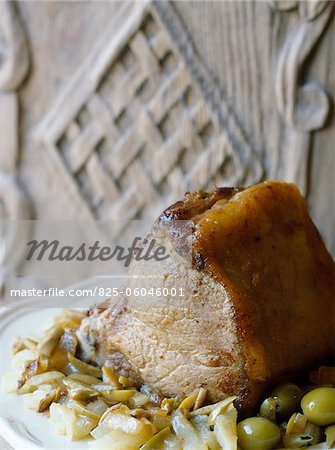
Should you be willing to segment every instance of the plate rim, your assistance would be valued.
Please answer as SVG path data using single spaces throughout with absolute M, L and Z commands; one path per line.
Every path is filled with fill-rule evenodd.
M 24 423 L 16 417 L 7 416 L 3 408 L 3 392 L 1 389 L 0 396 L 0 435 L 5 441 L 16 450 L 40 450 L 47 447 L 35 436 L 29 437 L 29 431 Z M 34 312 L 41 309 L 47 299 L 46 296 L 25 298 L 12 303 L 0 306 L 0 349 L 2 346 L 2 334 L 11 323 L 28 312 Z M 64 302 L 60 301 L 58 305 L 43 308 L 46 309 L 55 310 L 69 307 L 72 309 L 86 309 L 81 306 L 76 306 L 75 297 L 71 306 L 66 305 L 66 296 Z M 83 286 L 87 287 L 93 280 L 85 280 L 85 281 L 64 289 L 69 289 L 74 287 L 78 288 Z M 18 427 L 23 427 L 23 434 L 20 433 L 10 422 L 16 423 Z M 78 297 L 78 303 L 90 299 L 88 298 Z M 93 304 L 95 299 L 91 298 Z M 23 403 L 21 408 L 24 409 Z M 66 450 L 64 445 L 63 450 Z
M 44 446 L 33 442 L 33 440 L 26 437 L 21 436 L 14 428 L 10 423 L 10 420 L 15 420 L 15 418 L 11 418 L 0 415 L 0 434 L 4 441 L 14 448 L 15 450 L 19 449 L 30 450 L 40 450 Z

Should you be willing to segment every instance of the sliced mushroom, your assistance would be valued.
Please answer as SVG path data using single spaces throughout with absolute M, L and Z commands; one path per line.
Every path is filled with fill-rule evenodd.
M 102 376 L 102 370 L 99 368 L 86 363 L 75 357 L 69 353 L 68 352 L 68 357 L 69 361 L 80 373 L 90 375 L 99 378 L 103 377 Z
M 40 356 L 44 355 L 50 357 L 53 352 L 55 349 L 63 333 L 63 329 L 58 327 L 53 327 L 47 331 L 42 339 L 38 344 L 37 347 L 37 351 Z
M 48 370 L 49 366 L 49 362 L 48 358 L 39 356 L 36 360 L 35 360 L 27 364 L 19 380 L 18 381 L 18 388 L 20 388 L 32 377 L 36 375 L 44 373 Z

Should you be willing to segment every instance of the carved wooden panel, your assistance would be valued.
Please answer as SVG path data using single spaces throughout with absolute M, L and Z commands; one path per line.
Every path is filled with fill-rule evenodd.
M 335 94 L 334 60 L 335 56 L 335 2 L 311 1 L 282 1 L 252 1 L 198 2 L 191 8 L 188 2 L 176 2 L 176 8 L 195 44 L 200 58 L 205 61 L 211 72 L 220 83 L 235 112 L 238 119 L 245 129 L 264 166 L 266 178 L 282 179 L 296 182 L 305 195 L 313 219 L 322 233 L 331 252 L 335 254 L 334 228 L 335 224 L 335 204 L 334 200 L 335 184 L 335 154 L 334 150 L 335 132 L 334 98 Z M 301 120 L 310 125 L 312 116 L 321 118 L 321 122 L 328 116 L 320 129 L 301 129 Z M 284 98 L 285 111 L 281 112 L 280 97 Z M 292 106 L 293 120 L 288 117 Z M 296 121 L 299 115 L 300 126 Z
M 84 3 L 74 2 L 0 2 L 0 131 L 1 209 L 4 216 L 19 210 L 26 218 L 30 213 L 25 198 L 16 180 L 30 193 L 37 218 L 127 218 L 153 216 L 167 204 L 181 196 L 186 190 L 218 184 L 249 184 L 263 178 L 277 178 L 295 181 L 306 195 L 312 215 L 326 240 L 328 247 L 334 252 L 334 152 L 335 126 L 333 108 L 335 81 L 332 68 L 335 51 L 334 3 L 319 1 L 273 1 L 264 2 L 160 2 L 144 1 Z
M 103 37 L 101 46 L 95 50 L 73 78 L 37 130 L 37 137 L 43 141 L 52 158 L 56 159 L 62 176 L 67 179 L 67 183 L 75 183 L 77 195 L 72 200 L 86 204 L 95 218 L 133 218 L 146 217 L 157 214 L 165 205 L 178 199 L 185 191 L 221 184 L 236 185 L 248 177 L 255 181 L 261 177 L 260 164 L 231 112 L 222 104 L 218 107 L 206 93 L 205 87 L 215 90 L 214 82 L 205 74 L 206 80 L 199 78 L 204 72 L 171 7 L 150 2 L 127 4 L 121 12 L 117 22 L 123 26 Z M 228 133 L 220 118 L 225 114 L 225 121 L 230 121 Z M 187 43 L 185 48 L 178 47 L 177 42 Z M 177 40 L 172 33 L 179 33 Z
M 27 74 L 29 63 L 29 54 L 25 34 L 17 13 L 16 5 L 8 0 L 0 2 L 0 297 L 8 272 L 21 263 L 23 249 L 16 246 L 16 240 L 20 227 L 18 220 L 30 218 L 30 205 L 26 198 L 17 181 L 17 162 L 19 150 L 19 104 L 17 90 Z M 10 226 L 7 221 L 13 221 Z
M 282 169 L 281 177 L 298 184 L 304 195 L 308 193 L 309 165 L 311 145 L 311 133 L 324 127 L 330 111 L 330 100 L 327 94 L 317 81 L 312 80 L 300 85 L 302 70 L 307 59 L 325 30 L 333 13 L 334 3 L 322 1 L 304 2 L 295 2 L 283 3 L 279 1 L 272 1 L 272 7 L 279 13 L 297 11 L 300 18 L 300 22 L 297 27 L 287 38 L 281 50 L 278 58 L 276 78 L 276 93 L 278 109 L 284 119 L 289 126 L 288 135 L 288 161 Z

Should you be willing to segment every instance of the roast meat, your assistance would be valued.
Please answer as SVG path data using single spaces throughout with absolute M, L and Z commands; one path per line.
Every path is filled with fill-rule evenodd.
M 217 401 L 229 395 L 238 395 L 237 406 L 244 411 L 252 409 L 270 383 L 283 377 L 291 377 L 335 356 L 335 268 L 334 263 L 308 213 L 304 200 L 295 185 L 273 180 L 244 189 L 220 188 L 211 193 L 201 191 L 187 194 L 183 200 L 166 209 L 158 219 L 149 234 L 168 249 L 170 257 L 159 264 L 153 260 L 132 262 L 127 287 L 182 288 L 185 297 L 175 296 L 148 298 L 118 296 L 90 309 L 79 330 L 82 356 L 88 361 L 108 365 L 138 384 L 146 383 L 156 388 L 165 396 L 186 395 L 201 387 L 207 388 L 209 401 Z M 179 225 L 188 220 L 192 228 Z

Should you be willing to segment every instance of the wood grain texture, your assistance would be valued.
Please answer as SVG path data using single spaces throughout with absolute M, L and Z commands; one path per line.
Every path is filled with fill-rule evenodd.
M 287 39 L 295 33 L 301 24 L 301 18 L 298 10 L 277 12 L 266 2 L 229 2 L 198 2 L 191 7 L 185 2 L 176 2 L 176 6 L 202 58 L 221 86 L 247 132 L 250 141 L 260 154 L 266 171 L 266 178 L 291 179 L 300 180 L 303 185 L 312 216 L 319 228 L 331 252 L 335 255 L 335 245 L 333 233 L 335 222 L 334 187 L 335 154 L 333 144 L 335 137 L 335 124 L 332 106 L 325 126 L 308 137 L 296 131 L 292 125 L 285 122 L 278 111 L 275 87 L 279 57 Z M 333 66 L 335 54 L 334 36 L 335 30 L 334 9 L 320 37 L 316 42 L 312 51 L 302 65 L 299 75 L 299 83 L 314 81 L 324 88 L 332 105 L 335 93 L 335 80 Z M 302 160 L 306 167 L 301 167 L 297 162 L 300 148 L 309 158 Z M 310 153 L 304 150 L 306 145 L 310 148 Z
M 97 218 L 126 220 L 157 216 L 166 205 L 175 202 L 187 191 L 210 188 L 214 185 L 233 185 L 258 182 L 262 173 L 261 165 L 232 109 L 222 97 L 218 103 L 216 93 L 218 87 L 199 60 L 173 8 L 167 3 L 157 3 L 149 0 L 141 3 L 129 2 L 122 6 L 112 24 L 62 90 L 41 122 L 37 125 L 34 135 L 37 146 L 43 145 L 48 156 L 58 167 L 58 176 L 68 188 L 73 205 Z

